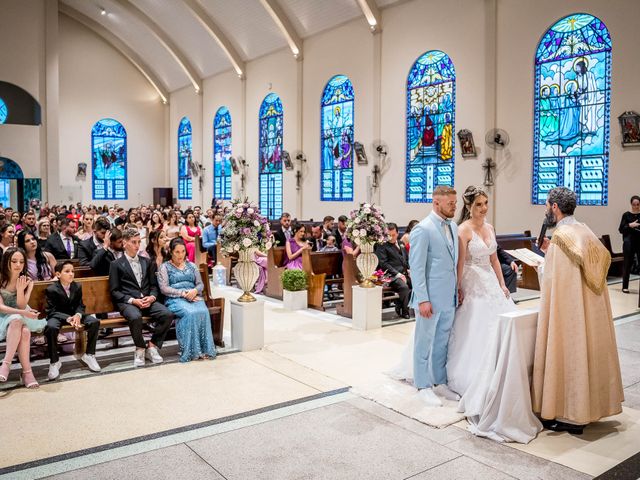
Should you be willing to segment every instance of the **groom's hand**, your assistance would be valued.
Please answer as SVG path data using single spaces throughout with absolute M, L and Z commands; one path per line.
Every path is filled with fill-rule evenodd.
M 433 315 L 433 311 L 431 302 L 423 302 L 419 304 L 419 311 L 420 315 L 424 318 L 429 318 Z

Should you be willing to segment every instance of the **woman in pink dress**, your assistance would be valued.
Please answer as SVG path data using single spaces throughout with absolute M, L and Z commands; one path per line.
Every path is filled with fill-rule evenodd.
M 181 228 L 180 235 L 185 242 L 188 259 L 191 263 L 195 262 L 195 236 L 202 236 L 201 228 L 196 225 L 196 221 L 194 213 L 190 210 L 186 212 L 186 223 Z
M 302 254 L 304 250 L 308 250 L 312 248 L 310 244 L 305 239 L 306 230 L 304 225 L 294 222 L 292 229 L 293 235 L 285 245 L 286 257 L 284 264 L 286 269 L 297 269 L 302 270 Z

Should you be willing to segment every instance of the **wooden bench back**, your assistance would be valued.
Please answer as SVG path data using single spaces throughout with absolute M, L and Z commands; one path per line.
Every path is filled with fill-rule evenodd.
M 272 247 L 267 253 L 267 284 L 265 290 L 265 295 L 272 298 L 282 299 L 283 291 L 281 280 L 281 275 L 284 270 L 283 264 L 286 253 L 284 247 Z
M 358 277 L 361 275 L 356 263 L 354 256 L 351 254 L 344 254 L 342 263 L 343 281 L 343 302 L 338 304 L 336 307 L 337 314 L 348 318 L 353 318 L 353 296 L 352 287 L 358 284 Z
M 79 278 L 75 281 L 82 285 L 83 293 L 83 300 L 85 304 L 87 314 L 92 314 L 113 312 L 117 310 L 112 301 L 109 286 L 109 279 L 106 275 L 99 277 Z M 39 281 L 34 283 L 34 287 L 29 300 L 30 307 L 41 312 L 45 312 L 46 303 L 45 290 L 54 281 Z
M 343 256 L 341 252 L 310 252 L 309 250 L 305 250 L 302 257 L 304 270 L 310 273 L 316 274 L 337 275 L 341 273 L 341 269 Z

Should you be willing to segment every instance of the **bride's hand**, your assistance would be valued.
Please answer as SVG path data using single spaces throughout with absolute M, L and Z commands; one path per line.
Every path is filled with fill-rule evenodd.
M 502 290 L 507 298 L 511 297 L 510 296 L 510 292 L 509 289 L 505 286 L 501 286 Z
M 463 303 L 464 297 L 464 293 L 462 289 L 460 288 L 459 287 L 457 291 L 458 295 L 458 306 L 459 306 Z

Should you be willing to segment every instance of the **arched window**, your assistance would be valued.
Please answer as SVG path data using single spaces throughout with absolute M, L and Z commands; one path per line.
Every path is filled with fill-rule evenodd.
M 353 150 L 354 128 L 354 93 L 351 81 L 345 75 L 337 75 L 329 80 L 323 92 L 321 106 L 321 201 L 353 201 Z
M 413 65 L 408 75 L 406 112 L 407 118 L 406 173 L 406 202 L 431 202 L 435 187 L 441 185 L 454 186 L 455 130 L 455 69 L 450 57 L 442 51 L 431 50 L 419 57 Z
M 127 199 L 127 134 L 121 123 L 112 119 L 101 119 L 92 127 L 92 199 L 97 200 L 122 200 Z
M 259 113 L 259 206 L 262 214 L 272 220 L 281 217 L 283 201 L 282 176 L 283 123 L 283 108 L 279 97 L 273 93 L 269 93 L 262 102 Z
M 183 117 L 180 122 L 178 130 L 178 199 L 192 199 L 192 182 L 191 173 L 192 151 L 192 130 L 191 123 L 187 117 Z
M 214 139 L 213 143 L 214 147 L 214 199 L 231 200 L 231 166 L 230 159 L 232 152 L 232 143 L 231 118 L 229 110 L 224 105 L 218 109 L 214 118 Z
M 538 46 L 535 59 L 534 153 L 533 160 L 532 204 L 544 204 L 549 190 L 557 186 L 564 186 L 576 192 L 580 205 L 607 205 L 609 141 L 611 38 L 605 25 L 597 18 L 588 14 L 573 14 L 558 21 L 544 34 Z
M 8 114 L 8 110 L 6 104 L 2 98 L 0 98 L 0 124 L 4 124 L 7 118 Z

